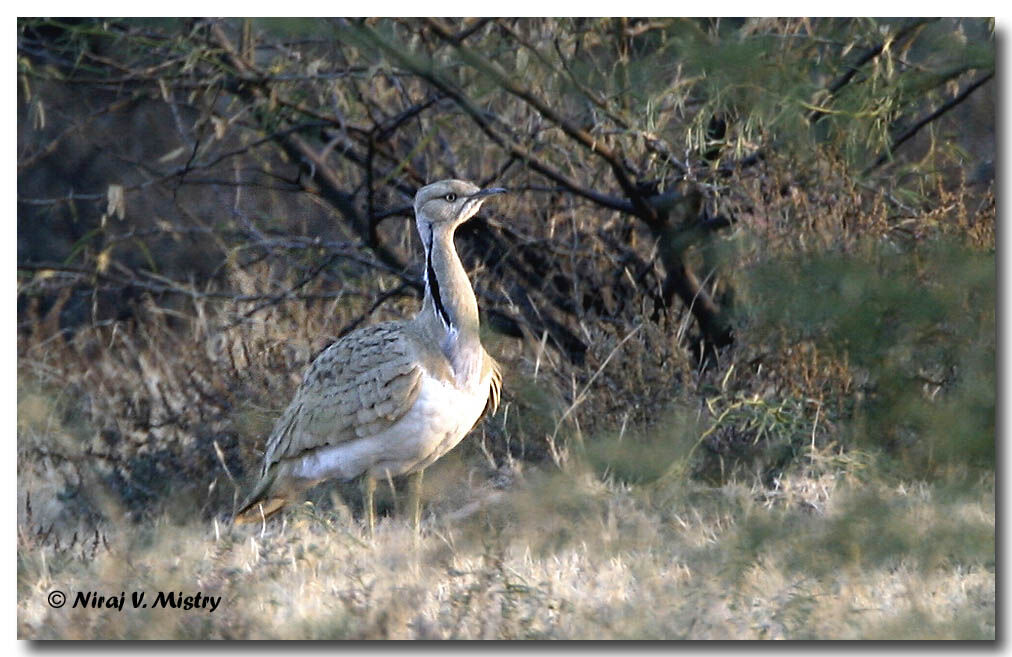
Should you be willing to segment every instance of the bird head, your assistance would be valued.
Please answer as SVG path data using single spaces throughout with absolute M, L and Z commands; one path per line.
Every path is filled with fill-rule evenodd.
M 444 227 L 452 230 L 472 217 L 490 196 L 505 193 L 505 188 L 490 188 L 482 189 L 467 181 L 450 179 L 433 183 L 419 189 L 415 196 L 414 207 L 419 232 L 424 236 L 423 227 L 427 225 L 432 228 Z

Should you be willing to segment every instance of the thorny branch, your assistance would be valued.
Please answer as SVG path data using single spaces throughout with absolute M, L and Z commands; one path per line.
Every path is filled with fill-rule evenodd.
M 277 135 L 279 145 L 295 160 L 311 163 L 313 170 L 312 185 L 305 183 L 308 190 L 319 194 L 338 210 L 359 233 L 373 252 L 390 268 L 402 272 L 408 268 L 396 254 L 379 239 L 373 215 L 363 217 L 356 206 L 354 196 L 343 189 L 342 181 L 329 163 L 326 150 L 318 151 L 310 142 L 295 131 L 282 135 Z M 527 326 L 538 335 L 542 327 L 548 328 L 558 346 L 572 359 L 579 360 L 586 348 L 582 341 L 561 323 L 556 321 L 548 322 L 528 312 L 523 320 L 504 311 L 498 310 L 499 325 L 511 334 L 521 334 L 520 326 Z M 259 99 L 266 97 L 266 92 L 249 81 L 258 79 L 258 71 L 249 63 L 242 60 L 220 25 L 216 23 L 211 28 L 218 43 L 227 54 L 230 62 L 247 81 L 237 92 Z M 426 108 L 413 108 L 378 127 L 380 131 L 391 132 L 406 121 Z M 477 294 L 488 297 L 488 293 L 478 288 Z M 420 282 L 414 281 L 413 287 L 420 290 Z M 430 104 L 434 104 L 438 98 L 434 98 Z
M 888 48 L 900 45 L 914 37 L 919 29 L 927 24 L 939 20 L 936 18 L 915 19 L 901 28 L 894 34 L 888 36 L 880 42 L 857 57 L 853 63 L 848 66 L 846 71 L 825 87 L 824 94 L 825 98 L 823 102 L 832 99 L 844 86 L 848 85 L 865 65 L 879 57 Z M 810 123 L 815 123 L 827 114 L 817 109 L 809 114 L 808 119 Z
M 461 235 L 463 258 L 476 269 L 476 290 L 497 327 L 509 335 L 551 333 L 552 343 L 573 357 L 585 350 L 587 312 L 604 321 L 616 320 L 591 288 L 613 279 L 622 313 L 648 298 L 656 318 L 679 297 L 712 348 L 731 343 L 726 314 L 694 272 L 688 247 L 735 223 L 714 205 L 736 177 L 781 149 L 776 135 L 740 144 L 747 155 L 737 161 L 709 158 L 702 145 L 674 154 L 681 134 L 643 117 L 637 89 L 630 87 L 630 66 L 641 53 L 670 48 L 672 35 L 699 30 L 691 21 L 661 20 L 574 21 L 569 34 L 518 20 L 474 19 L 334 20 L 327 24 L 339 31 L 331 52 L 276 38 L 244 21 L 239 27 L 226 20 L 193 20 L 177 39 L 121 20 L 100 28 L 145 46 L 121 57 L 67 39 L 49 44 L 31 28 L 19 35 L 19 73 L 40 84 L 92 85 L 106 104 L 25 154 L 18 173 L 37 167 L 100 118 L 126 111 L 131 101 L 152 92 L 163 99 L 184 156 L 182 166 L 162 167 L 160 160 L 113 149 L 109 156 L 133 167 L 138 176 L 114 184 L 137 197 L 168 191 L 173 203 L 184 184 L 217 193 L 234 187 L 237 207 L 242 192 L 305 191 L 314 203 L 336 211 L 338 229 L 360 239 L 362 265 L 396 276 L 398 294 L 383 294 L 359 322 L 388 299 L 421 287 L 409 265 L 412 240 L 388 229 L 386 218 L 411 215 L 410 197 L 437 171 L 456 174 L 462 163 L 479 161 L 484 184 L 529 176 L 511 188 L 538 194 L 531 218 L 551 226 L 549 239 L 573 239 L 562 255 L 550 254 L 499 223 L 477 221 Z M 825 86 L 808 118 L 815 123 L 830 110 L 824 107 L 846 88 L 864 93 L 860 72 L 895 48 L 909 49 L 939 19 L 917 19 L 901 26 L 846 63 L 828 68 L 840 74 Z M 256 233 L 245 212 L 233 211 L 232 220 L 183 215 L 220 236 L 218 251 L 258 249 L 258 257 L 274 258 L 271 241 Z M 205 294 L 246 299 L 261 308 L 301 297 L 311 279 L 338 276 L 334 258 L 323 248 L 285 270 L 299 272 L 289 290 L 257 297 L 214 291 Z M 712 111 L 704 76 L 693 72 L 683 85 L 660 85 L 648 101 L 680 115 L 670 124 L 688 126 L 695 107 Z M 200 292 L 195 285 L 147 275 L 137 267 L 119 271 L 117 262 L 62 273 L 114 287 L 137 275 L 138 289 L 165 294 Z M 17 199 L 26 212 L 77 213 L 76 200 L 96 201 L 86 212 L 100 206 L 107 194 L 32 190 Z M 881 166 L 894 151 L 990 80 L 991 72 L 893 137 L 890 147 L 865 172 Z M 124 253 L 127 240 L 103 230 L 80 238 L 87 247 L 84 260 Z M 806 33 L 790 36 L 833 45 L 826 56 L 847 57 L 847 39 L 813 34 L 805 23 Z M 587 75 L 569 49 L 615 67 Z M 536 59 L 528 66 L 510 71 L 511 51 Z M 252 232 L 231 235 L 227 226 L 238 216 Z M 272 158 L 283 161 L 284 169 L 244 164 Z M 465 116 L 468 140 L 452 139 Z M 175 240 L 191 230 L 179 225 L 164 236 Z M 74 30 L 70 21 L 52 21 L 58 29 Z M 816 30 L 850 25 L 825 21 Z M 765 170 L 755 167 L 748 175 L 762 177 Z M 729 107 L 737 121 L 745 110 Z M 900 119 L 919 114 L 904 108 Z M 568 221 L 561 238 L 554 231 Z M 96 32 L 86 24 L 80 35 Z
M 880 156 L 861 173 L 865 175 L 876 169 L 891 159 L 899 147 L 914 136 L 923 128 L 963 102 L 974 92 L 993 78 L 994 74 L 993 70 L 973 81 L 957 95 L 914 123 L 893 139 L 887 151 Z

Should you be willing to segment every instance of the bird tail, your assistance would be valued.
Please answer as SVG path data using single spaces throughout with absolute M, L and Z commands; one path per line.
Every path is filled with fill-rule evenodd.
M 272 467 L 262 476 L 254 489 L 247 497 L 235 514 L 233 519 L 236 524 L 257 522 L 269 517 L 286 506 L 290 500 L 287 496 L 280 495 L 272 490 L 277 477 L 278 471 L 277 467 Z

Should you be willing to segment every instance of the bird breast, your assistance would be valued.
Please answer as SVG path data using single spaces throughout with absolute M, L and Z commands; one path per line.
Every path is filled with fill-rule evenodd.
M 305 455 L 293 473 L 297 478 L 316 481 L 333 478 L 349 480 L 365 473 L 377 478 L 406 474 L 426 467 L 456 446 L 477 422 L 485 408 L 489 391 L 488 377 L 463 389 L 450 382 L 423 373 L 418 396 L 412 407 L 394 424 L 375 435 L 321 448 Z

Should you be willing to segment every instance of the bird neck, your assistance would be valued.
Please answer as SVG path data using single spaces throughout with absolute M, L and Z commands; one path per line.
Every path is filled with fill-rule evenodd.
M 459 382 L 470 380 L 481 367 L 482 350 L 480 341 L 478 307 L 472 287 L 453 243 L 453 228 L 430 225 L 421 232 L 425 251 L 425 289 L 423 305 L 419 318 L 425 326 L 428 333 L 434 337 L 451 364 Z

